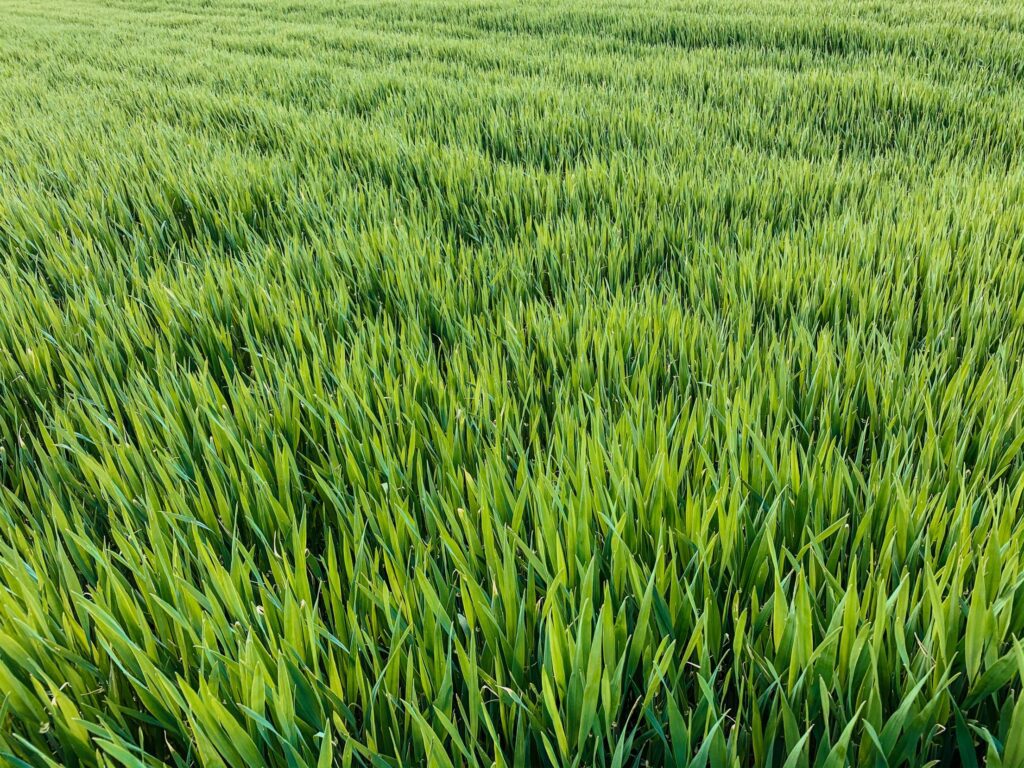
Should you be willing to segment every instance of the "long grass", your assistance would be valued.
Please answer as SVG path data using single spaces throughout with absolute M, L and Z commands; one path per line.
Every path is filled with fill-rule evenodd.
M 644 766 L 821 768 L 1024 765 L 1024 5 L 1012 1 L 474 0 L 0 0 L 0 762 L 16 766 L 282 766 Z

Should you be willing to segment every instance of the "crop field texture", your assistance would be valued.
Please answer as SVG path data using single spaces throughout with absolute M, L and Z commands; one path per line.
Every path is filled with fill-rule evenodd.
M 806 0 L 468 0 L 0 0 L 0 765 L 210 768 L 337 766 L 643 766 L 827 768 L 1024 765 L 1024 5 L 1014 0 Z

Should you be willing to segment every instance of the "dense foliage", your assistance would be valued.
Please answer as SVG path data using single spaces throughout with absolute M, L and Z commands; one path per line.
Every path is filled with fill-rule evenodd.
M 1024 5 L 1014 1 L 496 0 L 0 0 L 0 761 L 16 766 L 777 766 L 1024 766 Z

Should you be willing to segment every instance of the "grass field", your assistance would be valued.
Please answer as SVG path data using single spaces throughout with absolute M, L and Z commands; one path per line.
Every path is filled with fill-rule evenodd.
M 717 0 L 410 0 L 0 0 L 0 764 L 15 766 L 443 766 L 645 766 L 829 768 L 1024 765 L 1024 5 L 1017 2 Z

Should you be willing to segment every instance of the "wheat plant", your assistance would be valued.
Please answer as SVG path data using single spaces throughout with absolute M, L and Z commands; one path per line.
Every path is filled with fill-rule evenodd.
M 1016 0 L 550 0 L 0 0 L 0 763 L 15 766 L 226 768 L 307 766 L 833 768 L 1024 766 L 1024 11 Z

